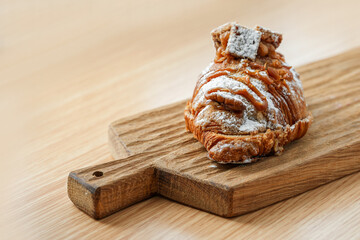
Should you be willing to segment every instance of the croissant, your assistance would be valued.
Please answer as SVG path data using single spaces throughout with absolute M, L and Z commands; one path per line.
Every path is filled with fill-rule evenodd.
M 256 161 L 262 156 L 273 154 L 277 155 L 283 152 L 284 145 L 304 136 L 312 122 L 312 115 L 308 110 L 303 94 L 302 84 L 295 69 L 286 63 L 283 55 L 276 51 L 282 40 L 282 35 L 265 28 L 258 26 L 254 29 L 243 27 L 234 22 L 222 25 L 211 32 L 216 52 L 214 60 L 201 74 L 196 84 L 192 98 L 187 104 L 184 112 L 186 125 L 186 129 L 194 134 L 195 138 L 202 143 L 208 152 L 209 158 L 220 163 L 248 163 Z

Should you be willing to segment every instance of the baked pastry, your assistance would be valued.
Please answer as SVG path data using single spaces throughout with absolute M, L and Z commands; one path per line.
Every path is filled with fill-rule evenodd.
M 271 154 L 279 154 L 284 150 L 283 146 L 288 143 L 304 136 L 312 121 L 312 115 L 307 109 L 302 86 L 299 76 L 295 69 L 286 63 L 283 55 L 276 51 L 282 40 L 282 35 L 262 27 L 258 26 L 254 29 L 248 29 L 233 22 L 221 26 L 215 29 L 211 33 L 216 51 L 215 59 L 201 74 L 195 87 L 192 99 L 188 102 L 185 111 L 186 128 L 202 143 L 207 150 L 210 158 L 221 163 L 248 163 L 256 161 L 260 156 Z

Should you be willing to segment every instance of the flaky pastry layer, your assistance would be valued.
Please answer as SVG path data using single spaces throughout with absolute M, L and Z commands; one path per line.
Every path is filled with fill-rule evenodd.
M 186 127 L 204 146 L 207 150 L 211 159 L 221 163 L 247 163 L 256 161 L 258 157 L 270 154 L 281 154 L 284 145 L 304 136 L 312 122 L 312 115 L 307 109 L 300 79 L 294 68 L 285 63 L 284 56 L 276 51 L 282 40 L 282 35 L 259 26 L 254 29 L 249 29 L 234 23 L 228 23 L 217 28 L 212 33 L 216 54 L 215 59 L 201 75 L 194 90 L 193 96 L 185 108 L 185 117 Z

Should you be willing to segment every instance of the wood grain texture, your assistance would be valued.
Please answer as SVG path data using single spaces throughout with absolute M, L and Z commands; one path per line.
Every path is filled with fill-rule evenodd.
M 225 217 L 232 217 L 259 209 L 360 170 L 360 98 L 360 47 L 342 55 L 316 63 L 300 69 L 306 95 L 309 99 L 309 107 L 315 119 L 314 125 L 305 137 L 288 145 L 284 154 L 277 156 L 267 157 L 256 163 L 245 165 L 221 165 L 209 160 L 205 149 L 194 139 L 192 133 L 185 132 L 183 116 L 185 101 L 114 122 L 109 127 L 109 144 L 115 157 L 130 156 L 119 160 L 72 172 L 69 176 L 68 186 L 70 199 L 82 210 L 95 218 L 102 218 L 129 205 L 145 199 L 156 193 L 179 202 Z M 92 200 L 95 206 L 89 207 L 87 203 Z M 96 171 L 101 172 L 101 176 L 93 176 Z M 83 189 L 79 189 L 79 184 L 83 184 Z M 80 199 L 85 196 L 91 199 Z M 88 189 L 92 189 L 90 195 Z
M 290 64 L 298 66 L 343 52 L 359 45 L 360 32 L 358 28 L 360 1 L 350 0 L 300 0 L 246 1 L 242 0 L 218 1 L 110 0 L 106 1 L 72 0 L 31 1 L 19 0 L 0 0 L 0 157 L 0 239 L 232 239 L 360 239 L 360 233 L 360 173 L 353 174 L 292 198 L 248 214 L 228 219 L 191 208 L 162 197 L 156 196 L 124 209 L 106 218 L 96 221 L 77 209 L 68 197 L 66 184 L 68 173 L 72 170 L 112 161 L 107 144 L 107 128 L 111 121 L 191 97 L 197 76 L 213 57 L 214 53 L 209 32 L 220 24 L 235 20 L 247 26 L 262 25 L 283 33 L 284 40 L 280 50 Z

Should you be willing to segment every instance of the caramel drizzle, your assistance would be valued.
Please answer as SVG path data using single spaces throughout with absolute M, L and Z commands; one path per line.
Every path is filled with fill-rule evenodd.
M 210 90 L 205 94 L 205 98 L 221 103 L 216 107 L 227 109 L 227 104 L 231 104 L 228 107 L 236 113 L 240 114 L 241 111 L 234 111 L 240 109 L 241 109 L 242 102 L 238 101 L 230 101 L 229 103 L 220 96 L 209 95 L 212 93 L 219 92 L 228 92 L 235 95 L 240 95 L 246 98 L 259 111 L 265 111 L 268 107 L 268 102 L 266 98 L 250 81 L 250 77 L 257 79 L 263 82 L 267 85 L 268 89 L 267 91 L 274 97 L 274 103 L 278 109 L 279 107 L 284 115 L 284 121 L 291 125 L 295 123 L 298 117 L 296 106 L 292 98 L 287 95 L 281 88 L 286 88 L 287 92 L 291 92 L 290 88 L 286 81 L 286 80 L 290 81 L 293 79 L 293 75 L 290 70 L 291 66 L 284 66 L 279 60 L 284 61 L 283 55 L 275 51 L 275 47 L 270 44 L 266 44 L 269 52 L 267 57 L 260 54 L 261 56 L 258 62 L 256 62 L 245 60 L 245 68 L 240 69 L 224 68 L 227 64 L 237 64 L 238 61 L 226 52 L 230 32 L 226 32 L 220 36 L 220 41 L 221 43 L 216 52 L 214 62 L 218 64 L 220 68 L 212 72 L 201 85 L 195 88 L 193 98 L 195 98 L 199 91 L 205 84 L 218 77 L 225 75 L 230 78 L 241 82 L 254 92 L 262 101 L 259 101 L 245 89 L 241 89 L 236 91 L 230 89 L 218 87 Z M 241 74 L 245 74 L 248 76 L 236 77 L 229 74 L 240 72 L 241 69 Z M 254 71 L 250 71 L 246 66 L 250 66 Z M 199 112 L 192 108 L 193 113 L 196 112 L 196 116 Z M 268 74 L 260 74 L 260 71 L 264 71 Z M 215 99 L 220 97 L 220 102 Z
M 218 48 L 216 52 L 216 55 L 214 61 L 216 63 L 222 63 L 222 62 L 230 57 L 230 55 L 228 56 L 225 51 L 228 43 L 229 35 L 230 37 L 230 32 L 227 32 L 223 34 L 220 36 L 221 45 Z
M 250 82 L 250 78 L 249 76 L 241 77 L 227 76 L 233 79 L 241 82 L 244 84 L 256 94 L 258 95 L 258 96 L 261 100 L 261 102 L 256 100 L 246 89 L 241 89 L 237 91 L 231 91 L 236 95 L 241 95 L 243 96 L 253 104 L 257 110 L 261 111 L 265 111 L 267 109 L 268 105 L 268 103 L 266 97 Z
M 194 96 L 196 96 L 201 87 L 212 80 L 220 76 L 226 75 L 230 78 L 243 83 L 244 84 L 256 94 L 261 100 L 261 101 L 256 100 L 253 95 L 249 93 L 246 89 L 242 89 L 235 91 L 234 91 L 230 89 L 220 88 L 215 88 L 210 90 L 205 94 L 209 94 L 220 91 L 223 92 L 227 92 L 231 93 L 235 95 L 240 95 L 244 97 L 250 102 L 252 103 L 257 110 L 261 111 L 265 111 L 268 107 L 268 103 L 266 97 L 250 82 L 250 78 L 249 76 L 241 77 L 237 77 L 229 75 L 228 72 L 233 73 L 237 71 L 237 69 L 227 68 L 225 69 L 220 69 L 215 71 L 209 76 L 207 78 L 203 84 L 197 88 L 197 90 Z M 264 81 L 267 83 L 273 82 L 269 77 L 265 78 L 265 77 L 259 74 L 256 75 L 261 76 L 261 79 L 265 79 Z M 250 71 L 245 70 L 244 73 L 248 73 Z
M 268 102 L 266 98 L 250 81 L 250 77 L 255 78 L 265 83 L 268 87 L 269 93 L 273 95 L 279 108 L 281 108 L 287 119 L 285 121 L 291 124 L 294 122 L 294 113 L 292 100 L 278 90 L 284 87 L 290 92 L 291 92 L 286 80 L 291 80 L 293 77 L 289 67 L 283 66 L 279 60 L 282 56 L 276 53 L 274 48 L 270 52 L 275 54 L 270 54 L 271 61 L 269 67 L 267 62 L 263 65 L 256 62 L 246 61 L 246 66 L 249 66 L 256 71 L 251 71 L 245 67 L 240 73 L 248 75 L 246 77 L 239 77 L 231 76 L 230 73 L 235 73 L 240 71 L 240 69 L 226 68 L 221 68 L 214 71 L 209 75 L 201 85 L 196 87 L 194 91 L 194 97 L 198 94 L 199 90 L 207 83 L 220 76 L 226 76 L 230 78 L 241 82 L 254 92 L 262 101 L 259 101 L 245 89 L 234 91 L 230 89 L 220 88 L 216 88 L 209 90 L 205 96 L 208 100 L 211 93 L 220 92 L 228 92 L 235 95 L 240 95 L 246 98 L 259 111 L 265 111 L 268 106 Z M 228 32 L 221 35 L 220 38 L 221 43 L 217 50 L 214 62 L 217 63 L 222 63 L 222 66 L 226 65 L 228 61 L 232 61 L 233 60 L 232 56 L 226 53 L 226 49 L 230 33 Z M 241 109 L 240 102 L 234 100 L 232 108 L 237 109 L 237 108 Z M 268 74 L 260 74 L 260 71 L 266 71 Z M 226 104 L 226 101 L 220 105 Z
M 193 98 L 197 95 L 200 89 L 207 83 L 216 78 L 224 75 L 228 75 L 228 72 L 233 73 L 237 71 L 237 69 L 229 68 L 222 68 L 224 69 L 219 69 L 215 70 L 212 74 L 205 79 L 205 83 L 204 81 L 200 86 L 196 86 L 195 90 L 193 94 Z
M 259 72 L 259 70 L 257 70 L 253 72 L 254 71 L 249 71 L 247 68 L 244 72 L 251 77 L 255 78 L 264 82 L 268 85 L 270 85 L 274 83 L 274 82 L 269 76 L 265 75 L 261 75 Z
M 291 100 L 284 94 L 279 89 L 283 87 L 290 91 L 288 84 L 284 85 L 285 79 L 275 79 L 268 71 L 268 75 L 261 75 L 259 70 L 253 71 L 246 69 L 241 72 L 248 75 L 247 76 L 237 77 L 228 74 L 231 73 L 239 72 L 239 69 L 226 68 L 215 70 L 212 74 L 207 77 L 205 81 L 197 88 L 194 96 L 196 96 L 201 87 L 207 83 L 220 76 L 224 76 L 225 75 L 230 78 L 241 82 L 254 92 L 262 101 L 259 101 L 251 94 L 245 89 L 241 89 L 236 91 L 230 89 L 218 87 L 210 90 L 206 93 L 205 97 L 212 93 L 219 92 L 228 92 L 235 95 L 240 95 L 246 98 L 259 111 L 265 111 L 268 106 L 268 102 L 266 98 L 250 81 L 250 77 L 255 78 L 267 84 L 269 93 L 273 95 L 276 100 L 278 106 L 282 111 L 287 118 L 286 120 L 289 124 L 293 124 L 295 122 L 294 115 L 293 104 Z M 267 66 L 261 68 L 268 70 Z M 234 104 L 237 103 L 235 100 Z M 240 102 L 237 104 L 242 104 Z

